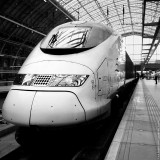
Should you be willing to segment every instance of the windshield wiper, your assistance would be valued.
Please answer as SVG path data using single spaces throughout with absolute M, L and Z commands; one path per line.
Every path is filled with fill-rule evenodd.
M 51 39 L 48 44 L 52 49 L 54 44 L 57 40 L 57 37 L 58 33 L 57 34 L 53 34 Z

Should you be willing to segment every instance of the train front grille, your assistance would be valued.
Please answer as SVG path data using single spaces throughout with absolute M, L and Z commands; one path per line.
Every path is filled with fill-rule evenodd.
M 32 84 L 32 86 L 48 86 L 50 81 L 52 77 L 52 75 L 38 75 L 35 79 Z

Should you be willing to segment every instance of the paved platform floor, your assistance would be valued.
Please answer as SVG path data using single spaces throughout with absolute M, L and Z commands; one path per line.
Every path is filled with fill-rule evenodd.
M 115 135 L 108 152 L 105 158 L 105 160 L 159 160 L 160 158 L 160 82 L 156 85 L 154 80 L 148 80 L 142 79 L 144 80 L 139 80 L 137 85 L 128 105 L 123 117 L 121 121 L 118 129 Z

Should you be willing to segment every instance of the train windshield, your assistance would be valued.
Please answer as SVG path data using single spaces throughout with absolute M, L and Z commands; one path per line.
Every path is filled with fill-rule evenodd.
M 43 42 L 42 40 L 41 48 L 49 49 L 56 48 L 84 48 L 84 47 L 86 40 L 87 35 L 90 29 L 89 27 L 68 27 L 64 28 L 60 28 L 56 33 L 51 32 L 44 40 Z

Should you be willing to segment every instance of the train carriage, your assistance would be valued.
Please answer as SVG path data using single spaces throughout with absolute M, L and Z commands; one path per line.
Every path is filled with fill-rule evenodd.
M 32 126 L 45 127 L 43 126 L 52 127 L 61 127 L 87 123 L 99 119 L 109 116 L 111 113 L 111 102 L 117 92 L 122 86 L 126 84 L 126 78 L 132 79 L 134 78 L 133 69 L 133 64 L 129 59 L 126 66 L 126 62 L 125 53 L 121 54 L 122 48 L 120 35 L 119 35 L 111 29 L 99 23 L 85 22 L 77 22 L 70 22 L 56 27 L 40 42 L 36 46 L 23 64 L 16 77 L 14 83 L 9 92 L 4 103 L 2 113 L 5 120 L 16 125 L 26 127 Z M 130 77 L 126 77 L 129 73 Z M 128 66 L 131 68 L 126 68 Z

